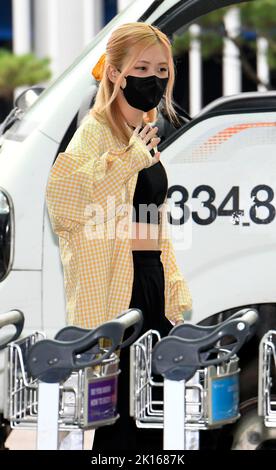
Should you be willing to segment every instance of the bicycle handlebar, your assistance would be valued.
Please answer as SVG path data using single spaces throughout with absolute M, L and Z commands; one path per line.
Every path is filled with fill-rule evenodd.
M 120 347 L 124 347 L 137 338 L 142 326 L 142 312 L 138 309 L 128 309 L 115 319 L 107 322 L 92 330 L 87 330 L 72 326 L 66 327 L 59 331 L 54 340 L 42 340 L 36 343 L 30 348 L 27 360 L 27 368 L 31 376 L 48 383 L 62 382 L 68 378 L 73 370 L 81 369 L 99 364 L 110 356 L 114 351 Z M 125 332 L 130 326 L 134 326 L 134 331 L 130 337 L 122 343 Z M 100 340 L 106 338 L 110 342 L 105 351 L 99 347 Z
M 0 329 L 5 326 L 11 325 L 15 326 L 16 330 L 14 335 L 10 339 L 6 340 L 1 344 L 0 345 L 0 350 L 4 349 L 7 345 L 9 343 L 16 340 L 20 335 L 23 329 L 24 325 L 24 321 L 25 321 L 23 312 L 19 310 L 13 310 L 11 311 L 0 315 Z
M 243 309 L 233 315 L 221 324 L 214 327 L 205 327 L 194 325 L 178 325 L 171 330 L 168 336 L 160 340 L 155 346 L 152 353 L 153 367 L 153 371 L 166 377 L 172 380 L 189 380 L 195 373 L 198 368 L 213 365 L 218 365 L 228 360 L 238 352 L 250 334 L 252 334 L 252 329 L 258 319 L 258 312 L 254 309 Z M 234 343 L 228 344 L 223 348 L 217 345 L 224 337 L 230 337 L 235 339 Z M 224 352 L 221 356 L 214 359 L 209 358 L 213 352 L 218 353 L 219 351 Z
M 121 324 L 125 331 L 129 328 L 129 327 L 134 326 L 134 330 L 130 337 L 123 341 L 120 347 L 121 349 L 124 348 L 132 343 L 138 336 L 141 330 L 143 322 L 143 318 L 142 313 L 140 309 L 129 309 L 128 311 L 124 312 L 115 318 L 113 321 L 118 323 Z

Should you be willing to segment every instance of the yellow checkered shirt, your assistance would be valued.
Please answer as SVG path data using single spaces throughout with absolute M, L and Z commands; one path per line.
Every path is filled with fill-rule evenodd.
M 92 328 L 115 317 L 129 308 L 132 292 L 134 273 L 131 243 L 131 211 L 134 193 L 139 171 L 151 165 L 152 156 L 140 138 L 133 135 L 126 147 L 112 134 L 108 125 L 101 123 L 88 113 L 76 131 L 64 152 L 58 154 L 49 174 L 46 191 L 46 201 L 53 230 L 59 237 L 60 254 L 63 267 L 67 319 L 67 323 L 87 328 Z M 185 281 L 177 265 L 172 242 L 167 233 L 167 219 L 161 211 L 161 222 L 159 228 L 159 248 L 164 269 L 165 283 L 165 314 L 170 321 L 175 322 L 183 319 L 183 313 L 191 308 L 191 297 Z

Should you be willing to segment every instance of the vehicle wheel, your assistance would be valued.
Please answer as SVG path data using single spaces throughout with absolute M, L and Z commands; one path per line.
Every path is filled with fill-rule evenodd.
M 262 305 L 253 305 L 237 308 L 219 313 L 199 323 L 205 325 L 213 325 L 222 322 L 234 313 L 242 308 L 248 307 L 257 308 L 260 318 L 256 332 L 249 341 L 245 343 L 238 354 L 240 359 L 239 366 L 241 370 L 240 375 L 240 419 L 234 424 L 230 424 L 216 430 L 210 431 L 202 431 L 200 437 L 201 444 L 200 448 L 204 449 L 231 450 L 229 449 L 238 450 L 238 449 L 249 450 L 276 449 L 276 428 L 268 428 L 264 426 L 263 418 L 258 416 L 257 409 L 258 383 L 258 368 L 259 346 L 260 340 L 267 331 L 271 329 L 276 329 L 276 306 L 273 304 L 266 304 Z M 274 373 L 272 390 L 272 394 L 276 397 L 276 375 Z
M 241 417 L 233 427 L 233 442 L 231 448 L 233 450 L 276 450 L 276 428 L 266 427 L 264 424 L 264 419 L 258 415 L 257 409 L 258 399 L 256 397 L 241 404 L 240 409 Z
M 8 421 L 6 421 L 3 417 L 3 415 L 0 415 L 0 450 L 6 450 L 5 443 L 7 438 L 11 431 L 11 429 Z

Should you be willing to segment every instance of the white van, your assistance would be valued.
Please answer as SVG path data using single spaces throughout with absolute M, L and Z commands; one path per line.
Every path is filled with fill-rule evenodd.
M 168 199 L 171 209 L 172 236 L 178 262 L 190 287 L 194 303 L 191 322 L 209 324 L 220 321 L 242 307 L 257 306 L 261 319 L 256 336 L 243 348 L 241 356 L 241 387 L 242 417 L 234 430 L 236 442 L 245 439 L 248 448 L 258 447 L 244 434 L 247 428 L 260 430 L 260 441 L 267 438 L 267 432 L 260 425 L 256 414 L 258 345 L 260 337 L 276 323 L 276 215 L 274 193 L 276 183 L 276 92 L 260 93 L 255 92 L 219 99 L 209 105 L 190 121 L 183 116 L 183 126 L 178 129 L 168 128 L 164 117 L 159 123 L 162 142 L 160 146 L 162 161 L 167 171 L 169 183 Z M 4 133 L 0 141 L 0 314 L 17 308 L 25 313 L 25 334 L 41 329 L 51 336 L 65 324 L 65 303 L 62 268 L 59 255 L 58 239 L 52 231 L 45 202 L 45 190 L 50 169 L 59 152 L 64 150 L 90 106 L 97 87 L 90 71 L 104 51 L 110 32 L 121 24 L 131 21 L 142 21 L 153 23 L 171 37 L 182 31 L 198 17 L 216 9 L 218 2 L 210 0 L 137 0 L 108 24 L 96 37 L 77 60 L 25 111 L 18 114 L 18 118 Z M 240 1 L 220 0 L 221 8 Z M 268 439 L 276 438 L 272 429 Z M 187 79 L 179 74 L 178 81 Z

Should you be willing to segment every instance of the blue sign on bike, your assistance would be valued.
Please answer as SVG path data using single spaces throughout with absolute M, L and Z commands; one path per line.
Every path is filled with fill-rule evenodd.
M 239 413 L 239 373 L 230 375 L 213 377 L 211 381 L 211 403 L 210 424 L 213 425 L 217 424 L 220 422 L 228 421 L 237 417 Z

